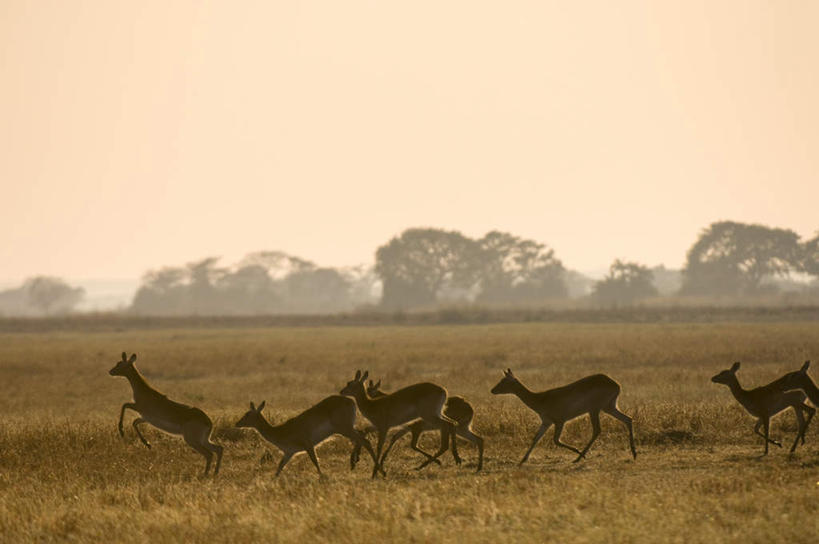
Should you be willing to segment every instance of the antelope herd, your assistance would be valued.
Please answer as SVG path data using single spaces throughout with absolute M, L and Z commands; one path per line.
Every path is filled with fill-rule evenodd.
M 298 415 L 278 425 L 270 424 L 263 415 L 264 401 L 257 406 L 251 401 L 250 408 L 234 426 L 256 429 L 263 438 L 283 451 L 283 455 L 276 472 L 277 477 L 291 458 L 297 453 L 306 452 L 321 477 L 321 471 L 315 447 L 332 435 L 339 434 L 349 439 L 353 446 L 350 456 L 351 469 L 355 468 L 363 447 L 373 460 L 372 477 L 386 476 L 385 461 L 396 441 L 411 432 L 411 447 L 426 458 L 417 468 L 421 469 L 434 462 L 440 465 L 439 457 L 451 447 L 456 464 L 462 464 L 456 446 L 456 435 L 468 440 L 478 447 L 477 472 L 483 468 L 484 439 L 471 430 L 474 408 L 462 397 L 450 396 L 443 387 L 429 382 L 417 383 L 388 394 L 380 389 L 380 382 L 367 381 L 368 373 L 359 371 L 336 395 L 332 395 Z M 618 410 L 617 401 L 621 388 L 617 382 L 603 374 L 591 375 L 564 386 L 535 393 L 521 383 L 510 369 L 506 369 L 502 378 L 491 390 L 492 394 L 513 394 L 540 417 L 541 424 L 519 464 L 524 464 L 537 444 L 549 428 L 554 425 L 553 444 L 577 453 L 574 463 L 583 459 L 600 434 L 600 412 L 605 413 L 622 422 L 628 431 L 631 455 L 637 458 L 631 417 Z M 181 435 L 191 447 L 206 458 L 204 474 L 208 474 L 215 454 L 214 476 L 220 469 L 223 447 L 210 441 L 213 423 L 201 409 L 174 402 L 150 386 L 134 365 L 137 357 L 123 352 L 122 357 L 110 371 L 110 375 L 126 377 L 132 387 L 134 402 L 122 404 L 118 426 L 119 434 L 124 437 L 123 420 L 126 409 L 136 411 L 140 416 L 131 423 L 139 439 L 148 448 L 152 447 L 140 431 L 139 424 L 148 423 L 167 433 Z M 736 376 L 740 362 L 714 376 L 712 382 L 727 385 L 735 398 L 757 420 L 753 431 L 764 439 L 764 455 L 768 454 L 769 444 L 783 446 L 769 436 L 770 418 L 782 411 L 792 407 L 797 421 L 797 434 L 789 452 L 794 453 L 800 441 L 805 444 L 805 433 L 816 410 L 804 402 L 807 397 L 814 406 L 819 406 L 819 389 L 807 373 L 810 364 L 808 360 L 799 370 L 791 372 L 764 386 L 748 390 L 742 388 Z M 592 426 L 592 437 L 582 451 L 560 441 L 565 423 L 585 414 L 589 415 Z M 429 454 L 418 446 L 419 437 L 425 431 L 439 431 L 440 445 L 437 452 Z M 362 430 L 355 428 L 357 410 L 370 422 L 370 426 Z M 369 432 L 376 432 L 375 450 L 365 436 Z M 387 443 L 388 433 L 395 428 L 395 432 Z

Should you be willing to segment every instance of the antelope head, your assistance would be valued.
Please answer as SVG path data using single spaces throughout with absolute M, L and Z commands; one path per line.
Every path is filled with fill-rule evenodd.
M 735 362 L 730 369 L 725 370 L 714 376 L 710 379 L 714 383 L 718 383 L 728 385 L 737 379 L 735 375 L 740 366 L 740 362 Z
M 116 365 L 108 372 L 112 376 L 126 376 L 133 369 L 133 365 L 137 358 L 136 353 L 132 354 L 130 358 L 127 358 L 126 352 L 122 352 L 122 359 L 116 363 Z
M 519 382 L 510 369 L 509 368 L 504 371 L 504 376 L 498 383 L 498 384 L 491 389 L 491 393 L 496 395 L 499 394 L 505 394 L 514 393 Z
M 258 428 L 261 423 L 265 421 L 261 413 L 261 412 L 265 405 L 266 401 L 263 401 L 257 408 L 252 401 L 250 404 L 250 408 L 240 419 L 235 425 L 235 427 Z
M 366 388 L 367 394 L 371 397 L 381 396 L 380 386 L 381 384 L 381 380 L 374 383 L 373 380 L 369 380 L 368 384 Z
M 368 376 L 368 371 L 365 371 L 363 375 L 360 370 L 358 370 L 354 379 L 348 382 L 344 388 L 340 392 L 341 395 L 352 396 L 354 397 L 360 393 L 366 394 L 364 382 Z

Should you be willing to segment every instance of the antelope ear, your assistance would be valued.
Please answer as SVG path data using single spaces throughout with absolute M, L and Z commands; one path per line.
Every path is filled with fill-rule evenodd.
M 732 366 L 730 370 L 732 372 L 736 372 L 740 367 L 740 363 L 741 362 L 737 361 Z
M 254 411 L 256 410 L 254 403 L 251 400 L 250 405 L 250 409 Z
M 361 376 L 361 371 L 359 370 L 357 370 L 354 380 L 355 381 L 359 381 Z
M 381 380 L 380 380 L 374 385 L 375 389 L 376 389 L 380 388 L 381 382 Z
M 267 401 L 262 401 L 262 403 L 258 406 L 257 411 L 257 412 L 261 412 L 265 406 L 266 402 Z
M 137 357 L 136 353 L 133 353 L 130 358 L 128 362 L 130 363 L 134 363 L 136 361 Z
M 122 352 L 122 360 L 123 362 L 127 362 L 127 356 L 126 352 Z
M 800 372 L 804 373 L 807 372 L 808 368 L 810 365 L 810 360 L 806 361 L 805 362 L 800 370 Z
M 361 380 L 362 382 L 367 379 L 368 375 L 369 375 L 368 371 L 365 371 L 361 378 Z

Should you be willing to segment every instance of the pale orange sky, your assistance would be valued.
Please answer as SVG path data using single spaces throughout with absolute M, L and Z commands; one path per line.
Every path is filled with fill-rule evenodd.
M 454 228 L 474 237 L 496 228 L 548 243 L 568 267 L 584 270 L 606 267 L 615 258 L 679 267 L 701 228 L 723 218 L 787 227 L 809 236 L 819 229 L 819 2 L 687 1 L 673 2 L 318 2 L 48 1 L 2 0 L 0 14 L 0 280 L 14 280 L 41 273 L 77 278 L 138 277 L 148 269 L 220 254 L 230 263 L 250 251 L 279 248 L 326 265 L 371 263 L 376 247 L 409 226 Z

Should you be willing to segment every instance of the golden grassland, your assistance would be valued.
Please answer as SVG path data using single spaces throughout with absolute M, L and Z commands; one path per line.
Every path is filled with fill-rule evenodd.
M 710 383 L 709 377 L 741 359 L 740 380 L 747 388 L 765 383 L 819 355 L 819 322 L 770 323 L 530 324 L 427 326 L 130 329 L 88 332 L 74 330 L 0 334 L 0 541 L 156 542 L 331 541 L 403 540 L 412 541 L 703 542 L 707 541 L 814 542 L 819 531 L 819 419 L 807 433 L 807 443 L 791 459 L 784 447 L 761 459 L 762 442 L 751 433 L 753 422 L 724 387 Z M 428 379 L 468 398 L 476 408 L 474 430 L 486 439 L 484 472 L 475 475 L 476 449 L 460 441 L 461 468 L 446 453 L 442 466 L 413 471 L 419 457 L 403 444 L 396 447 L 387 464 L 387 479 L 370 480 L 370 459 L 365 454 L 356 472 L 349 471 L 349 443 L 339 436 L 317 449 L 327 479 L 319 480 L 307 456 L 294 457 L 279 479 L 273 479 L 274 463 L 259 461 L 267 446 L 256 433 L 231 427 L 252 401 L 267 400 L 266 416 L 278 423 L 338 391 L 358 368 L 367 369 L 389 390 Z M 489 394 L 506 366 L 535 391 L 558 386 L 592 373 L 605 372 L 621 383 L 620 409 L 633 416 L 639 457 L 632 461 L 623 425 L 604 415 L 602 435 L 584 462 L 573 464 L 574 453 L 553 446 L 550 430 L 524 467 L 517 466 L 540 421 L 514 397 Z M 174 399 L 203 408 L 216 422 L 215 440 L 226 448 L 221 473 L 215 478 L 200 478 L 204 460 L 179 439 L 144 426 L 153 450 L 140 444 L 128 422 L 124 440 L 115 431 L 120 405 L 132 398 L 127 381 L 107 375 L 122 350 L 139 353 L 137 365 L 155 386 Z M 567 425 L 563 440 L 581 447 L 591 434 L 587 417 Z M 771 433 L 789 446 L 797 428 L 791 412 L 777 418 Z M 432 451 L 436 435 L 421 440 Z

